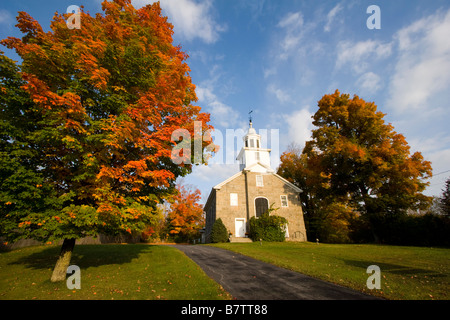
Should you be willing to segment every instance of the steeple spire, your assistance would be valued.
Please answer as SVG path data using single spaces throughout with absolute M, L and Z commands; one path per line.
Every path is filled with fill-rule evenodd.
M 262 148 L 261 137 L 252 126 L 252 120 L 250 116 L 249 123 L 249 128 L 247 133 L 243 137 L 244 144 L 237 158 L 240 164 L 240 170 L 244 170 L 244 169 L 255 172 L 275 172 L 270 166 L 270 149 Z M 250 115 L 252 111 L 248 113 Z

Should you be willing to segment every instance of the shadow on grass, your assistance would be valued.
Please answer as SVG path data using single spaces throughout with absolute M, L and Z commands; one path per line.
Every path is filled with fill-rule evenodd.
M 350 260 L 342 259 L 348 265 L 349 265 L 366 269 L 371 265 L 377 265 L 380 269 L 383 274 L 383 272 L 405 276 L 424 275 L 428 277 L 446 277 L 446 275 L 440 273 L 436 273 L 436 271 L 432 270 L 423 269 L 394 264 L 379 262 L 372 262 L 356 260 Z
M 81 268 L 96 267 L 106 265 L 111 265 L 115 264 L 119 265 L 129 263 L 134 259 L 136 259 L 142 254 L 151 253 L 155 248 L 149 245 L 106 245 L 75 245 L 71 260 L 71 264 L 77 265 Z M 10 265 L 22 265 L 32 269 L 53 269 L 59 255 L 60 250 L 60 246 L 53 246 L 20 258 L 18 260 L 8 263 Z

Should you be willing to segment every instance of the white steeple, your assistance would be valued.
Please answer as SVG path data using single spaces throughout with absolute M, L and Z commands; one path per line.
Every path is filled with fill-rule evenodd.
M 265 149 L 261 148 L 261 136 L 257 134 L 255 129 L 253 128 L 251 119 L 250 118 L 248 133 L 243 137 L 244 145 L 242 149 L 241 149 L 237 158 L 240 164 L 240 171 L 244 170 L 254 172 L 275 172 L 270 166 L 270 149 Z

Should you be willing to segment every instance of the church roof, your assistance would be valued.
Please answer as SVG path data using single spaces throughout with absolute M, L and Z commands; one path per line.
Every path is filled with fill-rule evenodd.
M 279 175 L 275 173 L 272 174 L 282 181 L 287 185 L 289 186 L 297 192 L 301 193 L 302 191 L 303 193 L 303 190 L 299 188 L 290 182 Z
M 247 135 L 257 135 L 256 130 L 252 127 L 251 126 L 248 130 Z
M 265 174 L 270 174 L 276 177 L 295 191 L 300 193 L 302 190 L 290 182 L 274 172 L 270 172 Z M 241 171 L 239 172 L 227 179 L 213 187 L 213 189 L 217 190 L 222 189 L 220 188 L 238 177 L 243 174 L 244 171 Z
M 239 171 L 239 172 L 235 174 L 229 178 L 220 183 L 213 187 L 213 189 L 219 189 L 224 185 L 233 180 L 239 176 L 243 173 L 243 171 Z

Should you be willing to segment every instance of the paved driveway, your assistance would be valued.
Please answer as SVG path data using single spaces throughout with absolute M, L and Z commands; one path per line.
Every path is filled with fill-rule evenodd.
M 249 300 L 296 300 L 300 299 L 317 300 L 365 300 L 378 298 L 307 276 L 300 273 L 281 268 L 243 255 L 219 248 L 199 245 L 173 245 L 183 252 L 203 269 L 205 273 L 217 282 L 236 299 Z

